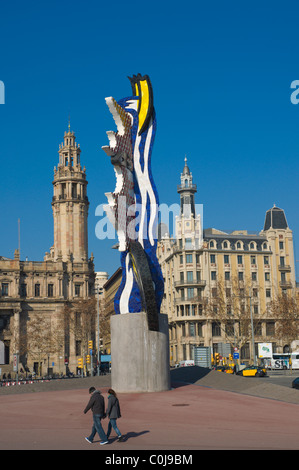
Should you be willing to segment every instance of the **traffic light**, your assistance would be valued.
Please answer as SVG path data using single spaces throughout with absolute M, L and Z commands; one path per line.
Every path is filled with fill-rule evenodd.
M 88 342 L 88 349 L 91 350 L 93 349 L 93 341 L 91 340 L 89 341 Z
M 90 363 L 90 355 L 86 355 L 86 361 L 89 365 Z
M 83 358 L 78 358 L 78 368 L 83 368 Z
M 215 360 L 218 365 L 220 361 L 220 357 L 219 353 L 215 353 Z

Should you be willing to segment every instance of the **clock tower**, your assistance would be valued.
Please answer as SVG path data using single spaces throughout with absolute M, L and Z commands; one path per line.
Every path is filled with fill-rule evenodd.
M 70 130 L 70 124 L 67 132 L 64 133 L 64 142 L 59 145 L 59 160 L 58 167 L 54 169 L 54 178 L 53 182 L 54 192 L 52 204 L 54 223 L 54 243 L 52 255 L 55 261 L 57 260 L 79 262 L 88 261 L 88 211 L 89 203 L 87 195 L 87 183 L 85 166 L 82 170 L 80 159 L 81 150 L 80 145 L 75 142 L 76 138 L 74 132 Z

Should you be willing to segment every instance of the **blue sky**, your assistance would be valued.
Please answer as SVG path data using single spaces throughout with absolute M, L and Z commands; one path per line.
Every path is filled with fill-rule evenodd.
M 68 115 L 82 150 L 81 159 L 87 170 L 89 201 L 89 251 L 94 253 L 96 270 L 112 274 L 119 265 L 119 252 L 110 248 L 116 241 L 110 240 L 99 241 L 95 235 L 95 226 L 99 219 L 95 214 L 96 206 L 107 201 L 103 193 L 114 190 L 115 179 L 111 164 L 100 147 L 109 143 L 105 132 L 116 128 L 103 98 L 111 95 L 118 99 L 131 95 L 131 88 L 127 77 L 137 73 L 148 74 L 152 81 L 158 126 L 152 159 L 153 172 L 161 203 L 171 204 L 180 200 L 176 190 L 186 154 L 198 190 L 195 202 L 204 204 L 204 227 L 215 227 L 223 230 L 244 229 L 256 231 L 262 230 L 266 211 L 275 204 L 285 210 L 289 225 L 294 233 L 296 260 L 299 258 L 298 184 L 299 126 L 299 106 L 291 103 L 291 81 L 299 80 L 298 43 L 299 2 L 257 1 L 158 1 L 144 2 L 116 0 L 112 3 L 92 0 L 85 2 L 74 0 L 44 2 L 16 0 L 1 5 L 0 55 L 0 79 L 5 83 L 5 105 L 0 105 L 1 215 L 0 254 L 11 258 L 18 245 L 18 218 L 21 218 L 21 257 L 40 261 L 53 243 L 53 222 L 51 205 L 53 169 L 58 162 L 58 148 L 68 124 Z

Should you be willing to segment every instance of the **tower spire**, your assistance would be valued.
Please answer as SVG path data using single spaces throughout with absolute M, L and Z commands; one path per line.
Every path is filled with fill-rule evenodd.
M 87 194 L 87 184 L 85 168 L 82 169 L 80 162 L 80 156 L 81 150 L 79 145 L 75 141 L 76 138 L 74 132 L 70 130 L 70 119 L 68 125 L 69 132 L 64 131 L 64 141 L 59 147 L 59 163 L 57 169 L 54 170 L 54 192 L 52 203 L 54 222 L 54 256 L 55 260 L 61 256 L 63 261 L 68 261 L 70 258 L 76 262 L 86 261 L 88 257 L 88 236 L 87 231 L 88 209 L 89 204 Z
M 193 178 L 189 168 L 187 164 L 187 156 L 185 155 L 183 172 L 181 174 L 181 184 L 179 185 L 177 190 L 180 195 L 181 205 L 181 214 L 182 214 L 188 217 L 192 216 L 195 217 L 195 206 L 194 195 L 197 191 L 197 187 L 193 183 Z

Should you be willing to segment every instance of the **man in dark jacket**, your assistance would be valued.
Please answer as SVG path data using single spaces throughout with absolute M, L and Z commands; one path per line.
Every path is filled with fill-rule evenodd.
M 93 424 L 92 431 L 89 437 L 85 437 L 86 441 L 93 443 L 94 437 L 97 431 L 101 440 L 100 444 L 103 445 L 108 443 L 107 437 L 102 427 L 101 423 L 101 419 L 106 417 L 105 412 L 105 407 L 104 398 L 101 394 L 101 392 L 92 387 L 88 390 L 91 395 L 89 402 L 84 410 L 85 415 L 91 408 L 93 415 Z

